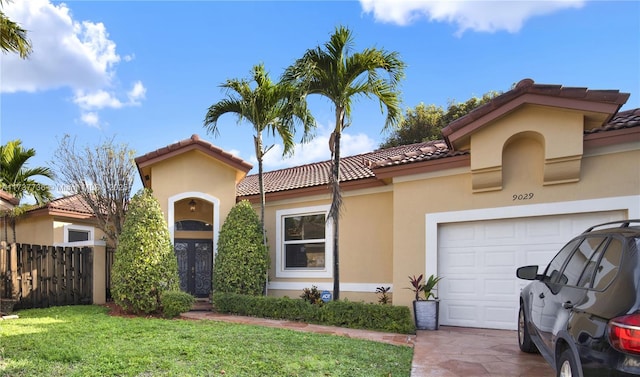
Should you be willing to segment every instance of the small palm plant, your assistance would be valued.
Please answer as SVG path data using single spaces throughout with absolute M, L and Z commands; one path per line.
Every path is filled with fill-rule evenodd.
M 411 286 L 407 288 L 413 291 L 415 295 L 415 301 L 427 300 L 432 297 L 437 299 L 437 297 L 433 292 L 437 283 L 443 278 L 432 274 L 424 283 L 423 280 L 424 276 L 422 274 L 417 277 L 415 276 L 409 276 L 410 284 Z M 424 300 L 421 296 L 421 293 L 424 293 Z

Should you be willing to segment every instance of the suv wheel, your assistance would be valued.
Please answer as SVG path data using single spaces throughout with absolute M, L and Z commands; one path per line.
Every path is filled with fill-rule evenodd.
M 558 361 L 557 366 L 557 377 L 567 377 L 578 376 L 577 366 L 574 358 L 573 354 L 570 349 L 566 349 L 568 350 L 563 351 Z
M 529 353 L 534 353 L 538 351 L 535 345 L 532 341 L 529 334 L 526 320 L 523 307 L 520 305 L 518 320 L 518 340 L 521 351 Z

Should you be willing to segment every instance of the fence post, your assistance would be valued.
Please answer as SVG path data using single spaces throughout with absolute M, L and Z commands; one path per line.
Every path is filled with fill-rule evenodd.
M 13 242 L 10 247 L 10 264 L 11 286 L 11 298 L 16 299 L 20 299 L 20 289 L 18 275 L 18 259 L 17 244 Z
M 9 277 L 9 268 L 7 259 L 8 259 L 7 245 L 6 241 L 1 241 L 0 244 L 0 298 L 5 298 L 7 293 L 7 289 L 6 284 Z
M 106 246 L 102 246 L 94 245 L 92 248 L 93 253 L 92 264 L 92 269 L 90 273 L 92 280 L 92 286 L 89 287 L 92 291 L 93 303 L 101 305 L 106 303 L 106 290 L 107 286 L 106 283 L 107 279 L 106 274 Z

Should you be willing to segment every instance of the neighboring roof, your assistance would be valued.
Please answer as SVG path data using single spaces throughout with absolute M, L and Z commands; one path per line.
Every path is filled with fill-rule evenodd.
M 193 134 L 189 139 L 182 140 L 173 144 L 163 147 L 135 158 L 135 162 L 140 168 L 191 150 L 199 150 L 233 167 L 246 173 L 253 168 L 251 164 L 235 156 L 208 142 L 201 139 L 197 134 Z
M 6 191 L 0 190 L 0 200 L 4 201 L 10 204 L 15 206 L 19 204 L 19 200 L 14 196 Z
M 93 217 L 93 212 L 84 199 L 79 195 L 70 195 L 50 201 L 42 206 L 29 210 L 28 213 L 34 215 L 44 214 L 77 218 L 86 218 Z

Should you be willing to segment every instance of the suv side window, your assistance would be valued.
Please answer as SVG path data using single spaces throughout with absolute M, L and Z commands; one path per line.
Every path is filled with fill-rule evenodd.
M 585 265 L 579 280 L 576 284 L 578 287 L 589 288 L 590 286 L 596 271 L 596 267 L 603 253 L 607 246 L 607 239 L 600 237 L 592 237 L 590 238 L 586 238 L 584 242 L 580 245 L 580 249 L 585 248 L 585 251 L 591 249 L 591 256 Z
M 566 277 L 562 277 L 560 272 L 565 264 L 567 260 L 571 255 L 577 246 L 583 239 L 579 238 L 571 241 L 563 247 L 553 259 L 548 266 L 545 272 L 545 278 L 544 280 L 550 283 L 566 284 Z
M 602 291 L 612 282 L 616 275 L 620 264 L 623 250 L 623 243 L 618 239 L 612 238 L 595 272 L 595 276 L 593 286 L 594 290 Z
M 559 283 L 562 284 L 574 286 L 578 285 L 578 281 L 587 263 L 602 244 L 605 238 L 601 237 L 585 237 L 572 255 L 562 271 L 562 277 Z

